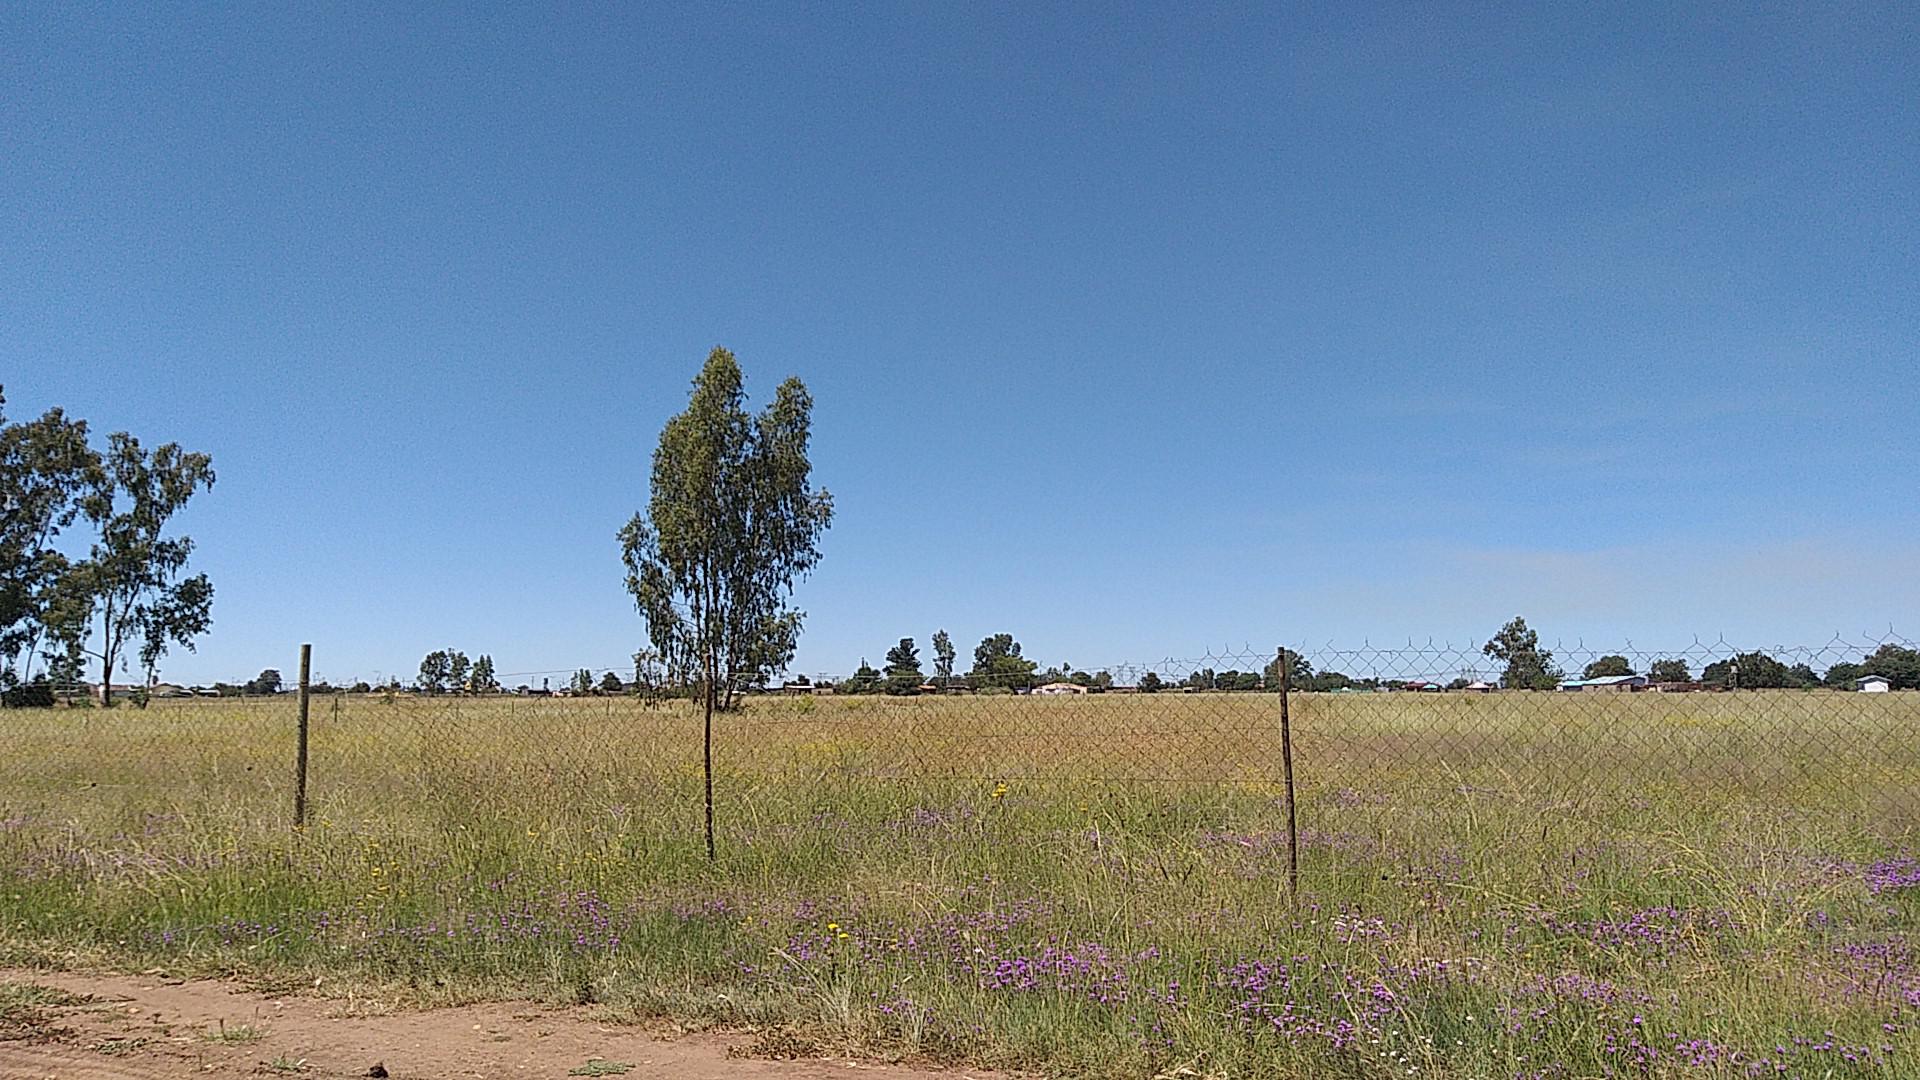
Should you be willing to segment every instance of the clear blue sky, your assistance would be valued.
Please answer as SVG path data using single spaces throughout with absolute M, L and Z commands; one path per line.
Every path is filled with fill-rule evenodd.
M 809 617 L 796 669 L 843 672 L 903 635 L 1015 633 L 1038 659 L 1090 666 L 1293 641 L 1480 640 L 1517 611 L 1552 639 L 1660 644 L 1716 635 L 1759 645 L 1920 626 L 1920 73 L 1915 5 L 1638 5 L 1593 15 L 1570 5 L 1359 6 L 960 5 L 493 8 L 299 5 L 299 11 L 15 3 L 0 9 L 0 374 L 15 417 L 58 403 L 95 424 L 212 452 L 220 482 L 182 518 L 217 589 L 214 632 L 162 673 L 189 682 L 291 668 L 297 642 L 314 641 L 321 676 L 410 675 L 429 648 L 492 653 L 503 672 L 616 665 L 645 637 L 622 587 L 614 531 L 644 502 L 650 450 L 711 345 L 735 349 L 758 400 L 791 373 L 816 394 L 816 473 L 839 507 L 821 567 L 797 594 Z

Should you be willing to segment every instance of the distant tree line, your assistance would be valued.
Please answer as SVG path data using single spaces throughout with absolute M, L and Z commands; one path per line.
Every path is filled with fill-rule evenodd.
M 421 661 L 415 686 L 420 693 L 431 695 L 447 693 L 487 694 L 501 691 L 492 658 L 484 653 L 471 662 L 463 651 L 449 649 L 430 651 Z
M 1853 690 L 1860 678 L 1875 674 L 1887 679 L 1892 689 L 1920 689 L 1920 650 L 1890 643 L 1881 645 L 1858 662 L 1845 661 L 1832 664 L 1821 674 L 1803 660 L 1789 664 L 1763 651 L 1744 652 L 1705 665 L 1697 682 L 1715 689 L 1808 689 L 1822 687 Z M 1683 660 L 1671 658 L 1652 661 L 1646 674 L 1653 683 L 1684 683 L 1693 681 L 1688 664 Z M 1608 655 L 1587 664 L 1581 676 L 1587 679 L 1638 675 L 1625 656 Z
M 903 638 L 885 652 L 885 667 L 877 670 L 866 660 L 837 688 L 841 693 L 906 695 L 959 688 L 977 691 L 1021 692 L 1052 683 L 1069 683 L 1097 691 L 1116 688 L 1110 671 L 1088 672 L 1066 662 L 1040 671 L 1037 663 L 1022 656 L 1020 644 L 1008 633 L 989 636 L 976 649 L 973 670 L 957 677 L 953 672 L 953 651 L 945 629 L 933 636 L 936 657 L 932 676 L 923 674 L 915 639 Z M 1653 659 L 1645 674 L 1652 683 L 1693 684 L 1712 689 L 1793 689 L 1825 687 L 1850 690 L 1865 675 L 1885 676 L 1893 689 L 1920 689 L 1920 650 L 1886 643 L 1858 662 L 1836 662 L 1821 674 L 1803 661 L 1788 663 L 1761 651 L 1744 652 L 1707 664 L 1696 679 L 1686 659 L 1675 657 Z M 1434 685 L 1418 678 L 1354 677 L 1340 671 L 1315 669 L 1307 659 L 1292 650 L 1282 650 L 1259 671 L 1196 669 L 1174 683 L 1152 670 L 1140 675 L 1131 689 L 1146 694 L 1172 689 L 1211 692 L 1277 692 L 1282 688 L 1281 663 L 1287 663 L 1287 686 L 1305 692 L 1390 689 Z M 1502 689 L 1554 690 L 1568 678 L 1522 616 L 1513 618 L 1482 646 L 1482 653 L 1502 665 L 1497 683 Z M 1584 665 L 1579 678 L 1631 677 L 1640 674 L 1627 656 L 1610 653 Z M 1464 676 L 1446 683 L 1448 689 L 1464 689 L 1473 684 Z
M 1878 675 L 1887 679 L 1892 689 L 1920 689 L 1920 650 L 1891 643 L 1881 645 L 1859 662 L 1837 662 L 1820 674 L 1804 661 L 1789 663 L 1762 651 L 1749 651 L 1708 663 L 1699 674 L 1698 684 L 1715 689 L 1808 689 L 1822 687 L 1851 690 L 1863 676 Z M 1563 681 L 1564 675 L 1553 663 L 1553 653 L 1540 647 L 1536 634 L 1517 616 L 1483 647 L 1484 654 L 1506 662 L 1500 685 L 1507 688 L 1554 689 Z M 1645 674 L 1649 682 L 1673 684 L 1695 682 L 1687 660 L 1671 657 L 1652 660 Z M 1626 656 L 1610 653 L 1583 666 L 1581 679 L 1629 677 L 1640 674 Z
M 1063 665 L 1041 673 L 1037 662 L 1022 656 L 1022 645 L 1009 633 L 994 634 L 982 639 L 975 649 L 972 669 L 963 675 L 956 675 L 957 652 L 944 628 L 933 635 L 933 672 L 930 677 L 924 672 L 915 638 L 904 637 L 885 652 L 885 670 L 875 670 L 864 657 L 856 671 L 836 688 L 842 693 L 908 695 L 961 688 L 981 692 L 1020 692 L 1051 681 L 1081 681 L 1081 685 L 1094 685 L 1096 677 Z M 1112 678 L 1102 671 L 1108 685 Z

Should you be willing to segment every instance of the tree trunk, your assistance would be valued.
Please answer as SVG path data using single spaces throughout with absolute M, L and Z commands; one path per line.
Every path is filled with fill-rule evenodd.
M 111 598 L 106 601 L 102 646 L 102 659 L 101 705 L 103 709 L 111 707 L 111 668 L 113 652 L 112 615 Z

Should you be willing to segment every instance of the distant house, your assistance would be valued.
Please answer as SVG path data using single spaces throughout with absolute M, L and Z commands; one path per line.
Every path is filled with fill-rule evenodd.
M 1089 692 L 1089 688 L 1072 683 L 1062 682 L 1055 682 L 1042 685 L 1033 689 L 1031 693 L 1041 695 L 1072 695 L 1085 694 Z
M 1464 690 L 1471 692 L 1482 693 L 1490 693 L 1495 689 L 1494 685 L 1485 681 L 1475 681 L 1467 685 Z
M 1884 693 L 1891 690 L 1891 682 L 1886 676 L 1874 674 L 1864 676 L 1855 680 L 1855 686 L 1858 691 L 1865 693 Z
M 1560 689 L 1567 691 L 1627 692 L 1647 689 L 1649 682 L 1648 677 L 1643 675 L 1620 675 L 1586 679 L 1568 680 L 1561 683 Z

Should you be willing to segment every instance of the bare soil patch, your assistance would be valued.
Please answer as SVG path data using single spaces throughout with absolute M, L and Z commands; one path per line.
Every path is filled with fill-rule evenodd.
M 754 1060 L 754 1037 L 693 1034 L 672 1038 L 597 1021 L 587 1009 L 504 1003 L 409 1011 L 357 1008 L 350 1002 L 298 996 L 270 996 L 229 983 L 142 977 L 0 970 L 0 1076 L 10 1080 L 177 1080 L 212 1077 L 279 1077 L 330 1080 L 384 1076 L 397 1080 L 472 1078 L 535 1080 L 593 1076 L 652 1080 L 984 1080 L 989 1074 L 827 1060 Z

